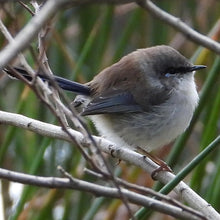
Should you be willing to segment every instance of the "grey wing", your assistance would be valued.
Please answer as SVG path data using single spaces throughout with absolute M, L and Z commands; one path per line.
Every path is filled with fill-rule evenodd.
M 121 113 L 141 112 L 143 111 L 143 110 L 140 105 L 137 104 L 134 100 L 133 95 L 128 92 L 122 92 L 117 94 L 109 95 L 105 95 L 94 98 L 87 106 L 82 113 L 82 115 L 89 115 L 102 114 Z

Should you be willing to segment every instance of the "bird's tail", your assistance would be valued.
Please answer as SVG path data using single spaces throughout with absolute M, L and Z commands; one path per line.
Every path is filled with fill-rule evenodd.
M 61 77 L 55 76 L 54 75 L 50 77 L 55 80 L 58 85 L 64 90 L 73 92 L 79 94 L 86 95 L 90 95 L 90 89 L 88 86 L 72 81 Z M 32 78 L 27 72 L 27 71 L 19 67 L 13 67 L 14 70 L 30 81 L 32 80 Z M 5 69 L 4 67 L 4 72 L 8 74 L 10 76 L 14 78 L 17 78 L 11 69 L 6 67 Z M 45 75 L 41 74 L 36 75 L 38 76 L 44 81 L 50 82 L 51 79 Z

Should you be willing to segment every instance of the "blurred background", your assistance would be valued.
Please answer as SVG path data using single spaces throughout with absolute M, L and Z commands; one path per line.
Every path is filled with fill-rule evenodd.
M 147 11 L 132 3 L 123 5 L 102 5 L 98 4 L 78 7 L 64 8 L 51 19 L 45 41 L 46 52 L 50 66 L 54 74 L 83 83 L 92 79 L 99 71 L 117 61 L 123 56 L 138 48 L 143 48 L 163 44 L 172 46 L 196 64 L 201 64 L 209 66 L 203 71 L 199 71 L 196 77 L 197 86 L 203 98 L 189 131 L 184 137 L 180 137 L 175 143 L 158 150 L 155 154 L 168 162 L 176 173 L 192 160 L 195 156 L 220 134 L 220 59 L 216 54 L 197 45 L 169 26 L 165 23 L 154 18 Z M 21 185 L 2 180 L 1 183 L 2 219 L 55 219 L 87 219 L 128 219 L 127 211 L 121 201 L 105 198 L 99 198 L 87 193 L 71 190 L 60 190 Z M 81 156 L 77 148 L 66 142 L 43 137 L 25 130 L 0 124 L 0 167 L 19 172 L 44 176 L 61 176 L 56 167 L 60 165 L 74 176 L 85 180 L 104 184 L 104 182 L 84 173 L 83 169 L 87 166 L 86 161 Z M 216 0 L 168 1 L 154 1 L 160 8 L 180 18 L 190 26 L 201 33 L 219 41 L 220 37 L 220 2 Z M 9 79 L 5 74 L 0 74 L 0 110 L 22 114 L 49 123 L 57 124 L 55 118 L 28 87 L 21 82 Z M 184 181 L 220 212 L 220 205 L 220 151 L 218 148 L 204 160 L 200 164 Z M 14 36 L 28 23 L 32 16 L 22 5 L 17 3 L 6 3 L 0 5 L 0 18 L 13 36 Z M 159 189 L 149 175 L 145 173 L 140 169 L 124 162 L 116 166 L 117 160 L 108 158 L 116 175 L 130 182 L 149 187 Z M 38 68 L 34 55 L 38 54 L 37 38 L 24 53 L 30 65 L 34 68 Z M 153 213 L 144 219 L 173 219 L 173 218 L 157 213 Z M 0 32 L 0 48 L 5 47 L 8 43 Z M 92 124 L 88 120 L 88 125 L 93 134 L 97 134 Z M 66 93 L 70 100 L 74 99 L 74 94 Z M 137 211 L 140 207 L 132 205 L 132 211 Z

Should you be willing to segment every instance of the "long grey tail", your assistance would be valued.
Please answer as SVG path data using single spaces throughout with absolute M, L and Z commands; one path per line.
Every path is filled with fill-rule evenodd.
M 88 86 L 72 81 L 61 77 L 55 76 L 53 75 L 52 77 L 63 90 L 70 91 L 79 94 L 86 95 L 90 95 L 90 89 Z M 13 69 L 19 73 L 26 78 L 26 79 L 31 81 L 32 79 L 32 78 L 27 72 L 27 71 L 21 68 L 17 67 L 13 67 Z M 5 68 L 4 71 L 5 72 L 9 75 L 13 77 L 17 78 L 13 72 L 9 68 Z M 47 76 L 40 74 L 37 75 L 44 81 L 46 81 L 50 82 L 49 76 L 48 78 Z

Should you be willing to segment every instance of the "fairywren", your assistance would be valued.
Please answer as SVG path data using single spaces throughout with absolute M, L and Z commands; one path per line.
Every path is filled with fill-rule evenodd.
M 80 84 L 60 77 L 54 76 L 53 77 L 60 87 L 66 90 L 78 93 L 74 101 L 75 108 L 82 109 L 81 115 L 90 117 L 100 134 L 121 147 L 130 147 L 134 149 L 138 147 L 148 152 L 163 146 L 173 140 L 185 130 L 189 124 L 199 99 L 194 80 L 194 71 L 206 68 L 202 65 L 194 65 L 177 51 L 171 47 L 162 45 L 144 49 L 140 49 L 125 56 L 116 63 L 107 68 L 102 71 L 89 82 L 85 84 Z M 24 69 L 14 68 L 27 78 L 31 80 L 31 78 Z M 44 80 L 49 80 L 45 75 L 38 74 Z M 6 69 L 7 73 L 13 75 L 10 71 Z

